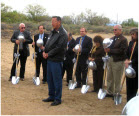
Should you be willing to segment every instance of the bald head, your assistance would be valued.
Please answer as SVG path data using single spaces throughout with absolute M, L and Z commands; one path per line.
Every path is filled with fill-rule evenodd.
M 20 23 L 19 26 L 19 28 L 20 32 L 24 32 L 25 30 L 25 24 L 24 23 Z
M 122 34 L 122 26 L 120 25 L 115 25 L 113 29 L 115 36 L 118 36 Z

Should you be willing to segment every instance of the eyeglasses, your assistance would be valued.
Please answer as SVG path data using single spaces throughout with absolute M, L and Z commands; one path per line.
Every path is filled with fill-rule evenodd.
M 113 29 L 113 31 L 117 31 L 117 29 Z
M 25 27 L 21 27 L 21 29 L 25 29 Z
M 134 35 L 134 33 L 131 33 L 131 35 Z

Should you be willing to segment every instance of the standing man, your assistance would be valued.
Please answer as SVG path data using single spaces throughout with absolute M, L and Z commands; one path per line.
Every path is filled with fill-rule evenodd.
M 82 85 L 86 85 L 86 81 L 88 68 L 87 62 L 90 51 L 92 47 L 92 38 L 89 37 L 85 34 L 87 34 L 87 30 L 85 28 L 81 28 L 80 31 L 80 33 L 81 37 L 78 37 L 76 40 L 76 45 L 80 43 L 80 38 L 81 40 L 81 49 L 78 50 L 79 54 L 80 53 L 77 65 L 76 72 L 77 87 L 75 88 L 81 88 Z M 82 74 L 82 79 L 81 77 Z M 74 52 L 74 49 L 73 50 Z
M 11 42 L 15 43 L 14 48 L 14 54 L 17 53 L 18 44 L 20 47 L 21 43 L 18 39 L 18 37 L 21 33 L 23 35 L 25 39 L 24 38 L 23 44 L 23 48 L 20 48 L 19 46 L 19 51 L 20 57 L 19 55 L 20 65 L 20 80 L 23 81 L 24 81 L 25 66 L 26 64 L 27 57 L 30 55 L 29 48 L 28 44 L 31 44 L 32 43 L 32 39 L 29 32 L 27 31 L 25 31 L 25 25 L 24 23 L 20 23 L 19 26 L 19 30 L 14 32 L 14 33 L 11 39 Z M 16 62 L 14 62 L 11 70 L 11 74 L 9 80 L 10 82 L 11 80 L 13 75 L 14 77 L 15 75 Z M 14 56 L 13 54 L 13 58 L 14 60 Z
M 43 25 L 39 25 L 41 26 L 38 26 L 39 34 L 36 34 L 34 37 L 34 42 L 32 43 L 33 47 L 35 44 L 35 52 L 37 53 L 36 62 L 36 76 L 39 77 L 40 71 L 40 67 L 42 63 L 43 73 L 43 79 L 42 80 L 44 85 L 47 81 L 47 60 L 43 58 L 43 53 L 42 55 L 43 51 L 44 50 L 40 50 L 42 49 L 40 48 L 36 45 L 38 39 L 42 39 L 43 40 L 43 44 L 42 48 L 43 49 L 46 43 L 48 38 L 48 34 L 45 34 L 44 31 L 45 27 Z
M 112 96 L 116 93 L 119 93 L 121 84 L 122 74 L 123 76 L 124 65 L 124 61 L 126 57 L 126 52 L 128 45 L 127 39 L 122 35 L 122 29 L 121 25 L 115 25 L 113 29 L 115 36 L 111 38 L 113 41 L 113 42 L 109 48 L 104 49 L 106 53 L 107 52 L 109 54 L 110 58 L 108 62 L 108 66 L 107 79 L 107 93 L 106 97 L 114 97 Z
M 52 23 L 53 31 L 51 31 L 50 36 L 49 34 L 48 40 L 45 46 L 44 53 L 43 51 L 43 56 L 46 60 L 47 58 L 47 80 L 49 92 L 49 96 L 48 98 L 43 100 L 45 102 L 54 102 L 50 105 L 53 106 L 55 106 L 61 104 L 62 90 L 62 72 L 63 66 L 64 54 L 66 50 L 68 38 L 67 34 L 64 28 L 62 27 L 61 22 L 61 18 L 59 16 L 55 16 L 53 17 L 52 18 Z
M 63 66 L 63 77 L 66 69 L 67 74 L 67 78 L 66 76 L 67 82 L 67 86 L 69 82 L 69 80 L 72 80 L 73 66 L 74 65 L 73 60 L 75 52 L 74 54 L 73 49 L 75 46 L 75 42 L 74 38 L 73 38 L 71 33 L 68 33 L 68 39 L 67 48 L 64 59 Z

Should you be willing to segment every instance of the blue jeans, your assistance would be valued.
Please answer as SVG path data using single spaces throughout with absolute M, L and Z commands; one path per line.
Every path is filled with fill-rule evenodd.
M 62 92 L 62 72 L 63 62 L 55 62 L 48 60 L 47 61 L 47 78 L 49 93 L 49 98 L 52 99 L 56 100 L 61 102 Z

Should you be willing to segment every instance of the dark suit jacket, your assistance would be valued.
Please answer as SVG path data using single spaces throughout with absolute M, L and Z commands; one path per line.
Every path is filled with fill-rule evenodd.
M 39 48 L 36 44 L 36 43 L 39 38 L 39 34 L 37 34 L 34 36 L 35 48 L 35 52 L 39 53 L 37 52 L 39 52 Z M 46 43 L 48 38 L 48 34 L 44 33 L 43 41 L 43 45 L 44 47 Z
M 126 38 L 121 34 L 115 42 L 116 43 L 112 46 L 110 46 L 110 50 L 109 55 L 111 55 L 113 58 L 114 62 L 120 61 L 124 61 L 126 58 L 126 51 L 128 46 L 128 42 Z M 113 40 L 117 37 L 115 36 L 110 39 L 114 39 Z
M 92 38 L 91 38 L 86 35 L 82 44 L 82 48 L 81 53 L 79 56 L 78 63 L 86 64 L 86 62 L 88 58 L 89 54 L 93 44 L 92 42 Z M 80 43 L 79 42 L 81 37 L 78 37 L 76 40 L 76 45 Z
M 67 62 L 69 64 L 74 63 L 72 61 L 74 57 L 75 52 L 73 52 L 73 48 L 74 48 L 76 43 L 74 39 L 72 38 L 73 39 L 69 42 L 68 46 L 68 50 L 67 48 L 65 55 L 66 59 L 65 62 Z
M 29 56 L 30 55 L 29 48 L 28 44 L 31 44 L 33 41 L 31 37 L 29 32 L 28 31 L 24 31 L 23 34 L 25 38 L 25 42 L 23 44 L 23 51 L 25 56 Z M 14 48 L 14 53 L 17 53 L 17 48 L 18 46 L 15 42 L 17 39 L 20 32 L 19 30 L 17 31 L 15 31 L 11 39 L 11 42 L 15 43 Z

